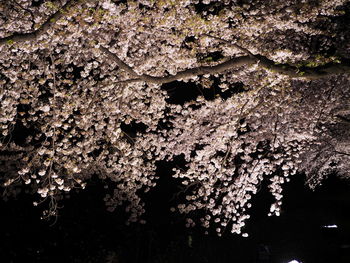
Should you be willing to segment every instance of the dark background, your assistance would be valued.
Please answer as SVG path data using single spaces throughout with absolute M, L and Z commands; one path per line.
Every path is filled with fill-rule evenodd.
M 126 216 L 122 208 L 112 213 L 106 211 L 103 200 L 106 190 L 95 178 L 87 188 L 79 193 L 74 193 L 60 203 L 64 207 L 60 209 L 56 224 L 40 219 L 42 207 L 33 207 L 34 196 L 22 194 L 15 200 L 1 201 L 0 248 L 1 262 L 146 262 L 277 262 L 286 263 L 294 259 L 304 262 L 319 262 L 346 263 L 350 262 L 350 224 L 349 220 L 350 200 L 350 183 L 331 176 L 314 192 L 305 187 L 303 175 L 296 175 L 286 186 L 284 192 L 285 196 L 281 217 L 268 217 L 267 213 L 272 199 L 264 186 L 257 194 L 251 210 L 252 217 L 247 223 L 246 230 L 250 237 L 245 238 L 227 233 L 218 238 L 213 232 L 206 236 L 202 227 L 188 229 L 184 227 L 185 221 L 183 216 L 169 212 L 176 186 L 168 174 L 171 168 L 169 164 L 161 163 L 157 172 L 160 177 L 159 183 L 154 191 L 145 197 L 147 211 L 144 217 L 148 222 L 144 225 L 135 223 L 128 226 L 124 224 Z M 338 229 L 326 229 L 321 227 L 328 224 L 336 224 Z

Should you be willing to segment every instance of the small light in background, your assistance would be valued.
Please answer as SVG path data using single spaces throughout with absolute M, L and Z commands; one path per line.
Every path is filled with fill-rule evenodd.
M 327 225 L 321 226 L 324 228 L 337 228 L 339 227 L 335 224 L 331 224 L 333 225 Z
M 303 263 L 301 261 L 295 260 L 291 260 L 293 261 L 289 261 L 288 263 Z

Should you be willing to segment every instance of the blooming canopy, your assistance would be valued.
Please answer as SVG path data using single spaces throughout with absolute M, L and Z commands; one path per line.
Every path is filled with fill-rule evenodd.
M 271 206 L 270 214 L 280 215 L 283 185 L 292 175 L 305 173 L 308 186 L 313 188 L 332 172 L 344 178 L 349 177 L 350 151 L 350 33 L 346 18 L 349 14 L 350 6 L 346 0 L 312 0 L 264 1 L 163 0 L 115 1 L 74 0 L 48 1 L 14 0 L 0 3 L 0 175 L 7 194 L 14 193 L 20 183 L 27 184 L 43 198 L 50 198 L 50 207 L 45 215 L 54 215 L 57 201 L 61 194 L 77 187 L 84 188 L 94 173 L 102 180 L 112 181 L 115 189 L 105 200 L 109 210 L 125 202 L 131 221 L 137 221 L 144 212 L 144 204 L 139 195 L 156 186 L 155 170 L 159 161 L 183 157 L 186 166 L 174 168 L 172 177 L 180 179 L 186 199 L 174 209 L 189 215 L 187 226 L 197 223 L 190 216 L 200 209 L 205 213 L 199 223 L 207 228 L 212 225 L 220 235 L 225 229 L 247 236 L 242 230 L 249 213 L 252 198 L 265 180 L 275 201 Z M 186 99 L 186 89 L 179 95 L 180 101 L 173 101 L 174 95 L 169 87 L 185 87 L 196 86 L 198 93 L 190 100 Z M 129 133 L 125 128 L 130 125 L 144 127 Z

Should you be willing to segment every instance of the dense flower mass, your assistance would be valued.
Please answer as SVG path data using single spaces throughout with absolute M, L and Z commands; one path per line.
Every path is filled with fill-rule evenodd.
M 139 195 L 155 187 L 157 162 L 182 157 L 186 164 L 182 167 L 174 167 L 173 177 L 182 181 L 185 198 L 173 210 L 188 214 L 187 225 L 192 226 L 199 223 L 206 228 L 212 227 L 219 235 L 226 230 L 247 236 L 243 229 L 252 205 L 251 201 L 264 180 L 275 200 L 271 207 L 269 215 L 279 215 L 282 202 L 283 184 L 296 174 L 305 174 L 308 185 L 313 188 L 332 172 L 345 178 L 350 176 L 350 32 L 349 23 L 350 5 L 346 0 L 231 1 L 197 0 L 150 0 L 128 1 L 62 0 L 56 1 L 34 0 L 12 0 L 0 2 L 0 179 L 5 189 L 4 196 L 16 194 L 23 184 L 27 185 L 43 199 L 51 200 L 49 209 L 45 211 L 45 216 L 55 215 L 57 202 L 65 191 L 85 187 L 93 174 L 114 186 L 114 191 L 104 198 L 110 211 L 125 203 L 131 222 L 139 220 L 144 211 L 144 204 Z M 188 100 L 186 89 L 178 97 L 167 87 L 196 87 L 198 93 Z M 204 216 L 197 222 L 191 216 L 198 210 L 203 210 Z

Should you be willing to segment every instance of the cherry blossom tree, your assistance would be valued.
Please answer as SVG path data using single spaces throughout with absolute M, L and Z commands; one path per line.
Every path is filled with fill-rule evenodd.
M 139 220 L 144 212 L 144 203 L 139 197 L 157 184 L 155 173 L 158 161 L 169 161 L 181 156 L 187 165 L 174 168 L 172 176 L 182 182 L 186 200 L 172 209 L 188 215 L 187 226 L 199 223 L 207 228 L 215 229 L 219 235 L 226 230 L 247 236 L 243 229 L 252 205 L 251 200 L 264 180 L 275 200 L 271 206 L 270 215 L 279 215 L 282 202 L 283 184 L 289 181 L 291 176 L 305 174 L 307 184 L 313 189 L 332 172 L 343 178 L 349 177 L 350 161 L 350 31 L 348 24 L 350 5 L 347 0 L 297 0 L 279 1 L 150 0 L 128 1 L 63 0 L 57 1 L 29 0 L 10 0 L 0 2 L 0 179 L 4 187 L 4 196 L 13 195 L 26 185 L 50 205 L 43 216 L 55 215 L 58 202 L 64 192 L 85 187 L 92 175 L 98 175 L 100 179 L 114 184 L 114 192 L 105 198 L 109 210 L 113 211 L 118 205 L 125 204 L 132 222 Z M 172 87 L 193 85 L 199 90 L 194 99 L 171 103 L 172 94 L 167 85 Z M 144 126 L 133 135 L 122 128 L 131 124 Z M 193 216 L 200 210 L 205 215 L 197 222 Z M 215 96 L 208 96 L 208 91 L 215 92 Z

